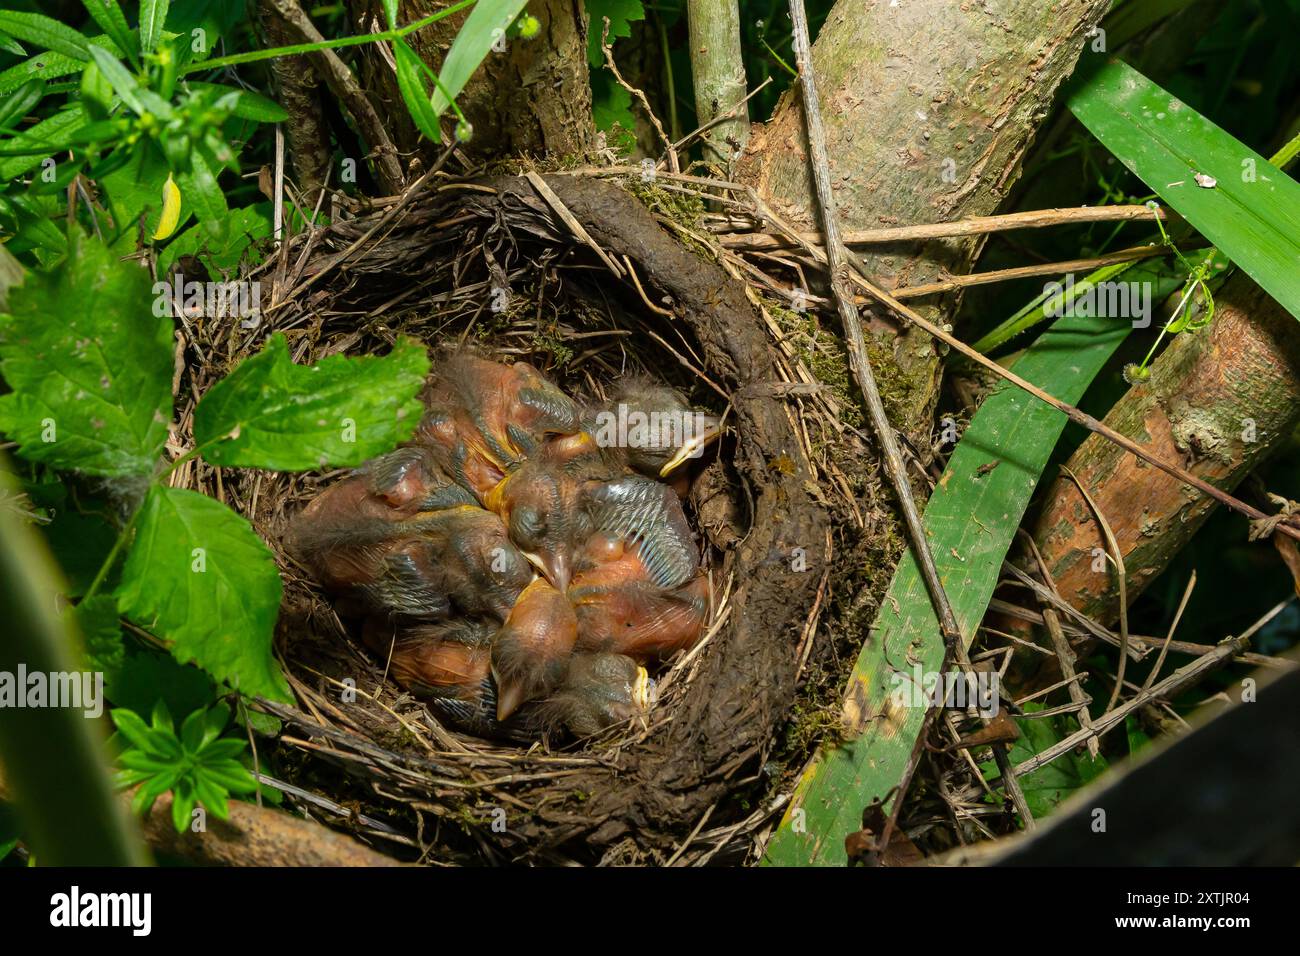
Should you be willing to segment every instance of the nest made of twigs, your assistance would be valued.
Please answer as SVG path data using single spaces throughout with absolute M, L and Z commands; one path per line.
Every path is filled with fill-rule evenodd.
M 471 180 L 429 177 L 403 195 L 291 237 L 253 274 L 269 289 L 260 326 L 187 320 L 181 334 L 190 403 L 182 410 L 182 434 L 189 429 L 195 398 L 276 331 L 287 334 L 295 361 L 309 364 L 336 353 L 383 353 L 402 334 L 435 347 L 470 343 L 489 356 L 528 360 L 572 394 L 598 398 L 628 373 L 645 374 L 685 390 L 695 403 L 726 415 L 731 436 L 705 465 L 690 498 L 715 592 L 713 616 L 701 645 L 668 665 L 648 726 L 624 727 L 557 749 L 500 745 L 454 731 L 385 677 L 383 667 L 351 637 L 309 575 L 288 557 L 282 543 L 288 520 L 336 473 L 297 475 L 214 469 L 196 460 L 178 471 L 178 481 L 223 500 L 248 517 L 276 552 L 286 586 L 276 641 L 299 706 L 260 705 L 284 722 L 275 746 L 259 745 L 262 772 L 285 784 L 293 802 L 332 824 L 427 862 L 625 862 L 746 858 L 755 832 L 770 826 L 780 809 L 764 767 L 788 711 L 827 589 L 831 535 L 827 498 L 841 493 L 814 452 L 817 437 L 840 427 L 791 373 L 755 294 L 688 223 L 652 212 L 628 191 L 601 177 L 531 175 Z

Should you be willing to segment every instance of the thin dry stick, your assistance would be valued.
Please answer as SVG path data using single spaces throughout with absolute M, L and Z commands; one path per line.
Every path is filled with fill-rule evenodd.
M 955 275 L 945 280 L 924 284 L 896 288 L 893 293 L 899 300 L 923 297 L 952 291 L 958 289 L 1040 276 L 1061 274 L 1073 272 L 1089 272 L 1105 266 L 1173 254 L 1170 248 L 1160 245 L 1147 245 L 1128 248 L 1097 257 L 1046 263 L 991 271 Z
M 1156 660 L 1143 685 L 1143 691 L 1149 690 L 1162 667 L 1174 635 L 1196 584 L 1197 578 L 1195 570 L 1193 570 L 1163 644 Z
M 609 256 L 568 209 L 542 177 L 534 171 L 529 171 L 526 175 L 529 181 L 556 215 L 560 218 L 573 234 L 577 238 L 590 247 L 613 274 L 620 279 L 624 277 L 623 269 Z
M 1091 737 L 1097 737 L 1123 724 L 1125 718 L 1140 707 L 1157 698 L 1166 698 L 1228 660 L 1240 651 L 1254 634 L 1287 606 L 1294 598 L 1288 597 L 1273 608 L 1238 637 L 1228 638 L 1216 645 L 1212 651 L 1179 669 L 1152 687 L 1142 691 L 1128 701 L 1098 718 L 1091 730 L 1079 730 L 1016 766 L 1016 772 L 1022 775 L 1036 770 L 1083 743 Z
M 948 651 L 967 670 L 971 669 L 958 624 L 938 573 L 912 492 L 896 435 L 884 409 L 867 354 L 860 320 L 848 283 L 847 251 L 840 237 L 837 207 L 830 183 L 827 149 L 813 70 L 806 14 L 802 0 L 789 0 L 793 32 L 793 43 L 799 75 L 814 185 L 822 215 L 831 287 L 845 332 L 851 365 L 867 406 L 872 425 L 881 448 L 885 466 L 903 513 L 915 556 L 932 601 Z M 1027 828 L 1033 826 L 1033 820 L 1003 746 L 993 747 L 1006 788 Z M 903 802 L 901 793 L 896 799 L 891 824 Z
M 610 21 L 608 17 L 602 17 L 603 23 L 601 42 L 601 48 L 607 65 L 616 80 L 623 89 L 638 100 L 666 149 L 666 156 L 670 169 L 674 174 L 681 171 L 677 153 L 672 142 L 652 109 L 644 92 L 631 86 L 622 76 L 615 61 L 608 40 Z
M 1077 706 L 1080 726 L 1086 729 L 1091 727 L 1091 717 L 1088 707 L 1088 698 L 1076 676 L 1074 652 L 1065 635 L 1056 610 L 1046 598 L 1039 596 L 1042 605 L 1041 612 L 1045 623 L 1063 675 L 1069 681 L 1068 690 L 1071 702 Z M 1032 536 L 1022 531 L 1042 575 L 1044 583 L 1050 590 L 1059 593 L 1045 561 Z M 1099 741 L 1091 737 L 1088 742 L 1089 755 L 1094 759 L 1100 755 Z
M 1114 707 L 1123 686 L 1129 646 L 1130 647 L 1127 610 L 1126 571 L 1122 551 L 1107 520 L 1095 501 L 1075 474 L 1066 465 L 1061 465 L 1059 469 L 1073 481 L 1095 517 L 1110 551 L 1112 560 L 1116 569 L 1119 603 L 1121 645 L 1115 685 L 1110 698 L 1103 714 Z
M 1041 228 L 1064 224 L 1161 219 L 1168 219 L 1171 215 L 1163 209 L 1152 209 L 1144 205 L 1090 207 L 1047 209 L 980 217 L 970 217 L 946 223 L 930 223 L 844 232 L 843 239 L 846 245 L 853 246 L 981 235 L 1027 228 Z M 786 248 L 800 244 L 795 238 L 765 233 L 751 234 L 730 234 L 719 236 L 723 245 L 733 248 L 754 250 Z M 814 245 L 820 245 L 821 236 L 816 233 L 803 233 L 797 238 Z
M 272 312 L 293 301 L 301 294 L 346 260 L 377 233 L 395 219 L 428 180 L 440 171 L 457 147 L 457 143 L 452 143 L 443 151 L 430 169 L 404 190 L 398 198 L 367 232 L 351 243 L 348 247 L 325 262 L 321 268 L 305 281 L 291 289 L 283 298 L 264 311 Z

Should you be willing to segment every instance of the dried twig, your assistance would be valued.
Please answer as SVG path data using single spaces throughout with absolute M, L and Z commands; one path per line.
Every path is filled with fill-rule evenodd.
M 1067 466 L 1061 465 L 1060 470 L 1073 481 L 1093 513 L 1111 553 L 1110 557 L 1116 570 L 1117 584 L 1119 599 L 1119 617 L 1121 642 L 1115 685 L 1105 711 L 1114 707 L 1123 685 L 1129 645 L 1129 637 L 1127 603 L 1126 570 L 1123 558 L 1123 554 L 1107 519 L 1083 484 Z
M 965 218 L 949 222 L 898 226 L 844 232 L 843 239 L 847 246 L 879 244 L 981 235 L 1012 230 L 1084 223 L 1168 219 L 1171 215 L 1163 209 L 1152 209 L 1144 205 L 1126 205 L 1034 210 L 1009 214 Z M 723 245 L 737 250 L 756 250 L 790 248 L 800 244 L 796 239 L 777 234 L 761 233 L 728 233 L 718 236 Z M 820 245 L 821 234 L 805 232 L 799 238 L 812 245 Z

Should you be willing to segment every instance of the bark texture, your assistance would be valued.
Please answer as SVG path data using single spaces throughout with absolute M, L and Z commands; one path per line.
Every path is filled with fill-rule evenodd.
M 587 20 L 582 0 L 532 0 L 526 10 L 540 22 L 540 31 L 533 39 L 507 38 L 505 52 L 491 52 L 456 100 L 473 127 L 473 139 L 464 147 L 467 155 L 482 160 L 528 156 L 556 159 L 586 156 L 594 140 L 586 50 Z M 431 161 L 433 146 L 419 137 L 398 90 L 393 66 L 383 52 L 366 48 L 360 55 L 359 69 L 368 92 L 382 114 L 388 117 L 396 142 L 404 155 L 421 154 L 426 164 Z M 445 56 L 470 11 L 462 11 L 408 36 L 407 41 L 432 69 L 439 70 Z M 351 7 L 358 32 L 382 29 L 384 15 L 379 0 L 354 0 Z M 398 24 L 408 24 L 452 5 L 442 0 L 407 0 L 400 5 Z
M 327 180 L 333 151 L 323 109 L 319 79 L 307 57 L 296 56 L 272 59 L 271 67 L 279 93 L 278 100 L 290 117 L 285 125 L 290 147 L 288 153 L 297 182 L 308 208 L 312 208 Z M 269 2 L 263 0 L 258 9 L 268 46 L 285 46 L 300 42 L 298 37 Z
M 831 160 L 830 171 L 844 230 L 939 221 L 994 212 L 1018 174 L 1025 153 L 1062 80 L 1072 71 L 1088 32 L 1110 5 L 1106 0 L 1058 0 L 1048 3 L 980 4 L 957 0 L 896 4 L 886 0 L 838 0 L 812 48 Z M 740 164 L 739 175 L 780 213 L 812 227 L 817 222 L 801 112 L 796 98 L 786 94 L 769 124 L 756 127 Z M 863 260 L 885 290 L 942 279 L 947 272 L 967 272 L 980 247 L 980 239 L 963 239 L 873 250 Z M 913 433 L 928 416 L 937 388 L 937 360 L 926 334 L 908 329 L 898 336 L 894 355 L 911 382 L 906 418 L 893 424 Z M 920 312 L 937 323 L 955 311 L 955 297 L 933 298 Z
M 1106 416 L 1105 423 L 1224 490 L 1232 490 L 1300 422 L 1300 324 L 1243 274 L 1225 284 L 1211 328 L 1179 335 L 1153 365 L 1149 382 L 1132 387 Z M 1068 466 L 1085 486 L 1112 529 L 1125 559 L 1129 602 L 1163 571 L 1210 514 L 1216 502 L 1148 465 L 1094 434 L 1071 456 Z M 1063 597 L 1084 612 L 1108 624 L 1118 617 L 1117 579 L 1111 568 L 1094 562 L 1094 549 L 1106 547 L 1102 531 L 1074 482 L 1061 477 L 1049 491 L 1034 535 Z
M 687 9 L 691 65 L 698 125 L 704 126 L 721 114 L 728 112 L 747 95 L 746 76 L 742 59 L 738 0 L 689 0 Z M 706 149 L 705 159 L 729 169 L 736 155 L 743 149 L 749 134 L 748 107 L 742 106 L 732 117 L 721 121 L 704 133 L 703 139 Z

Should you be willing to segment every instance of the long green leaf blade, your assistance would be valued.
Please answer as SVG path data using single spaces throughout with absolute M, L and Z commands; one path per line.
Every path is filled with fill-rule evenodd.
M 883 798 L 902 776 L 924 719 L 925 708 L 896 706 L 897 668 L 915 664 L 930 675 L 943 664 L 944 648 L 937 619 L 913 555 L 909 552 L 902 559 L 848 683 L 843 714 L 844 744 L 821 749 L 805 771 L 779 829 L 767 847 L 765 862 L 778 865 L 844 864 L 843 838 L 861 827 L 861 811 L 873 798 Z M 995 587 L 1002 562 L 1047 461 L 1067 421 L 1066 416 L 1016 388 L 1005 387 L 991 395 L 979 409 L 954 452 L 926 508 L 924 522 L 939 573 L 945 585 L 963 635 L 969 640 L 982 618 Z M 1061 317 L 1016 362 L 1015 372 L 1074 404 L 1131 330 L 1130 321 L 1109 317 Z M 1141 263 L 1125 280 L 1150 282 L 1152 307 L 1181 281 L 1157 263 Z
M 1127 65 L 1114 60 L 1091 73 L 1070 96 L 1067 103 L 1081 122 L 1127 167 L 1298 319 L 1300 308 L 1300 185 L 1264 158 Z

